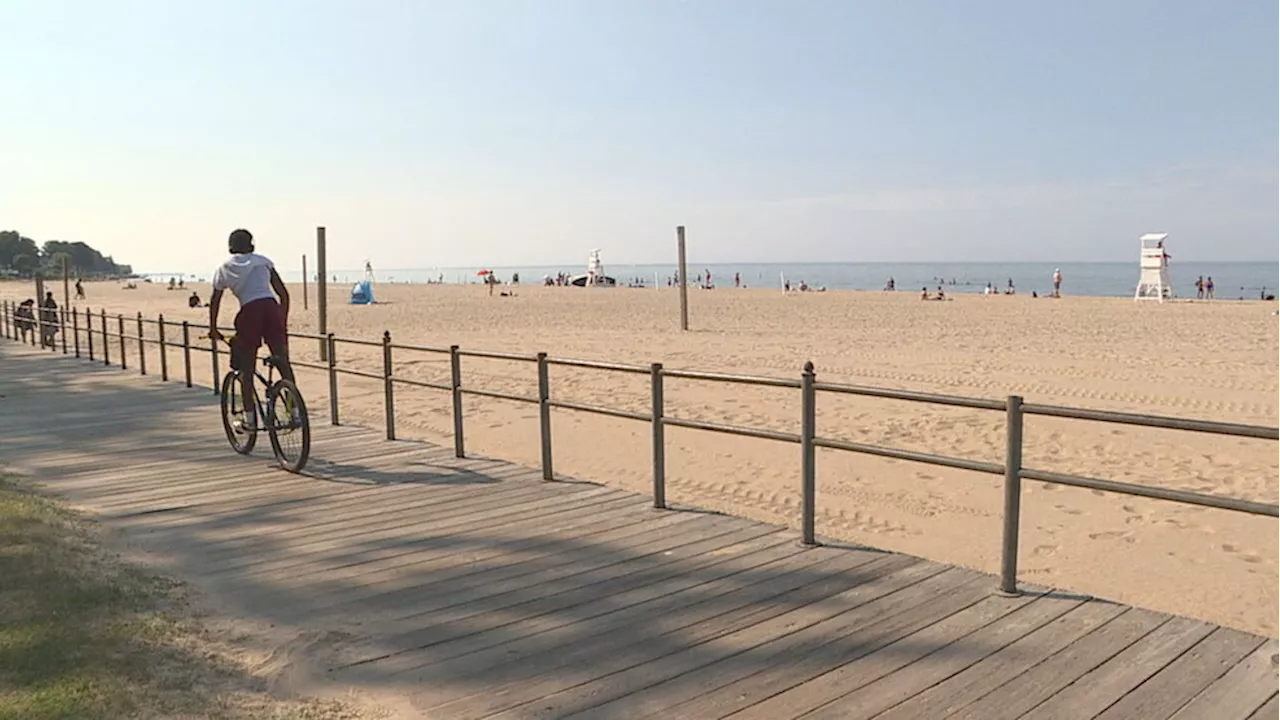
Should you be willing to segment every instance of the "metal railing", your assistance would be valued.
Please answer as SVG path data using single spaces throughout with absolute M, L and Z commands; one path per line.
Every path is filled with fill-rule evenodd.
M 680 427 L 800 445 L 801 543 L 816 546 L 816 448 L 823 448 L 1004 476 L 1000 593 L 1016 594 L 1022 480 L 1030 480 L 1271 517 L 1280 517 L 1280 507 L 1273 504 L 1027 468 L 1022 463 L 1024 419 L 1031 415 L 1270 440 L 1280 439 L 1280 428 L 1026 403 L 1014 394 L 1002 401 L 816 381 L 814 364 L 806 363 L 798 379 L 666 369 L 660 362 L 647 366 L 551 357 L 545 353 L 521 354 L 394 343 L 388 330 L 379 341 L 291 332 L 289 337 L 323 342 L 322 364 L 293 360 L 291 365 L 327 374 L 330 424 L 340 425 L 339 375 L 379 381 L 383 384 L 385 437 L 395 441 L 395 388 L 400 385 L 431 389 L 451 394 L 454 455 L 465 458 L 464 398 L 468 395 L 538 405 L 541 474 L 545 481 L 555 480 L 552 447 L 552 408 L 649 423 L 652 435 L 652 505 L 666 509 L 665 428 Z M 1005 463 L 1000 464 L 821 437 L 817 434 L 816 405 L 818 393 L 871 397 L 1005 413 Z M 145 346 L 159 346 L 161 381 L 169 380 L 167 349 L 180 344 L 185 387 L 193 387 L 192 351 L 210 353 L 211 385 L 217 394 L 221 378 L 217 343 L 192 345 L 190 324 L 135 316 L 136 335 L 127 335 L 125 317 L 117 314 L 114 332 L 105 309 L 97 315 L 85 308 L 80 328 L 81 311 L 59 309 L 57 323 L 46 322 L 37 307 L 32 318 L 19 318 L 14 305 L 5 300 L 0 328 L 7 339 L 26 339 L 35 346 L 38 338 L 61 336 L 61 353 L 82 357 L 81 332 L 85 333 L 85 354 L 95 361 L 95 346 L 104 365 L 111 365 L 111 347 L 118 344 L 121 369 L 125 369 L 128 345 L 137 342 L 140 374 L 147 374 Z M 664 381 L 669 378 L 798 390 L 802 399 L 799 434 L 667 416 Z M 649 377 L 651 410 L 649 414 L 555 399 L 550 393 L 551 366 L 590 369 Z M 524 395 L 462 385 L 464 357 L 536 364 L 536 395 Z M 446 384 L 395 376 L 396 352 L 448 356 L 451 380 Z M 381 373 L 338 366 L 339 344 L 382 349 Z M 180 342 L 167 342 L 166 328 L 180 329 Z M 57 353 L 56 341 L 45 341 L 44 346 Z M 146 326 L 155 326 L 154 337 L 147 337 Z M 57 328 L 48 337 L 42 332 L 45 327 Z M 67 329 L 72 335 L 71 350 L 67 343 Z

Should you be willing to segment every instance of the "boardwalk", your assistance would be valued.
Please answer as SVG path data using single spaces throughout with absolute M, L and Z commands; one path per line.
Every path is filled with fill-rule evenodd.
M 33 476 L 119 530 L 163 567 L 207 592 L 224 612 L 273 626 L 296 639 L 283 647 L 290 673 L 338 691 L 349 686 L 404 698 L 409 717 L 442 718 L 939 718 L 1160 718 L 1234 720 L 1277 717 L 1277 641 L 1197 622 L 1042 588 L 1016 599 L 994 596 L 995 578 L 966 570 L 863 548 L 800 548 L 792 531 L 711 513 L 649 510 L 647 498 L 581 481 L 542 482 L 535 471 L 485 459 L 459 460 L 435 445 L 383 441 L 377 432 L 318 426 L 310 475 L 294 477 L 271 468 L 264 442 L 254 458 L 234 456 L 222 436 L 213 395 L 0 341 L 0 463 Z

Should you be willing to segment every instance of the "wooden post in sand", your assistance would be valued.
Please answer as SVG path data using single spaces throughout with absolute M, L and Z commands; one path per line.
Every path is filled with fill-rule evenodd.
M 308 285 L 307 258 L 306 254 L 302 254 L 302 278 L 303 300 L 304 311 L 308 309 Z
M 317 266 L 318 275 L 317 290 L 318 326 L 317 335 L 324 336 L 328 333 L 327 324 L 327 286 L 326 277 L 327 273 L 326 256 L 326 229 L 322 226 L 317 228 Z M 329 348 L 326 341 L 320 340 L 320 357 L 321 361 L 327 361 Z
M 62 257 L 62 269 L 64 285 L 64 303 L 63 308 L 66 309 L 70 307 L 70 295 L 69 272 L 68 256 L 64 255 Z
M 688 312 L 688 304 L 685 231 L 684 226 L 677 226 L 678 257 L 678 276 L 681 313 L 681 331 L 688 331 L 689 327 Z

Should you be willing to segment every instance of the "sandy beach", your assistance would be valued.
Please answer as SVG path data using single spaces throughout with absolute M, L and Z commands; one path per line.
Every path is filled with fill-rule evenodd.
M 1015 393 L 1027 401 L 1266 425 L 1277 424 L 1278 334 L 1274 302 L 1152 303 L 1119 299 L 956 296 L 951 302 L 921 302 L 915 293 L 830 292 L 783 295 L 775 290 L 690 290 L 692 332 L 680 333 L 675 289 L 598 290 L 518 287 L 515 297 L 490 296 L 484 286 L 377 285 L 378 305 L 350 306 L 345 285 L 329 291 L 329 329 L 340 336 L 375 340 L 389 330 L 395 342 L 529 353 L 687 369 L 798 378 L 805 360 L 814 361 L 820 380 L 999 399 Z M 1277 520 L 1027 481 L 1023 496 L 1020 579 L 1053 586 L 1277 636 Z M 818 534 L 996 573 L 999 566 L 1002 490 L 999 477 L 832 451 L 818 451 Z M 1027 420 L 1023 466 L 1275 503 L 1280 473 L 1275 442 L 1034 417 Z M 668 500 L 796 527 L 799 513 L 799 448 L 793 445 L 669 427 L 667 434 Z M 1001 463 L 1004 451 L 1004 414 L 822 393 L 817 402 L 819 436 Z M 642 423 L 558 410 L 552 415 L 556 472 L 647 494 L 651 484 L 650 428 Z M 678 417 L 797 433 L 800 416 L 798 391 L 667 380 L 666 413 Z M 465 439 L 469 452 L 535 466 L 540 462 L 536 406 L 468 397 Z M 85 307 L 129 317 L 128 333 L 136 333 L 135 313 L 204 325 L 207 310 L 187 308 L 187 294 L 145 284 L 125 291 L 116 283 L 87 283 Z M 557 399 L 648 412 L 647 377 L 553 366 L 552 393 Z M 399 436 L 450 444 L 452 425 L 448 393 L 401 386 L 395 391 Z M 465 358 L 464 385 L 534 395 L 537 381 L 533 364 Z M 376 426 L 383 423 L 383 390 L 379 381 L 343 376 L 340 391 L 343 421 Z M 396 351 L 395 374 L 410 379 L 448 381 L 447 356 Z M 340 344 L 341 367 L 381 372 L 379 348 Z M 302 370 L 299 380 L 314 412 L 323 413 L 328 401 L 324 375 Z M 307 311 L 296 285 L 291 330 L 316 332 L 315 288 Z M 0 283 L 0 299 L 34 297 L 32 284 Z M 296 340 L 292 351 L 298 359 L 317 361 L 316 342 Z M 194 358 L 197 382 L 211 383 L 207 355 Z M 230 299 L 223 316 L 229 325 L 236 306 Z M 147 361 L 154 372 L 159 360 L 154 347 Z M 61 282 L 49 285 L 62 303 Z M 209 285 L 192 286 L 205 299 Z

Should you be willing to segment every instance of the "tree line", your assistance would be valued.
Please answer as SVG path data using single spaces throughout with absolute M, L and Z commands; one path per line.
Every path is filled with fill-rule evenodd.
M 0 276 L 14 276 L 28 278 L 37 276 L 52 277 L 61 277 L 65 265 L 73 276 L 86 278 L 118 277 L 133 275 L 132 266 L 116 263 L 110 255 L 104 256 L 98 251 L 85 243 L 50 240 L 40 246 L 32 239 L 12 230 L 0 231 Z

